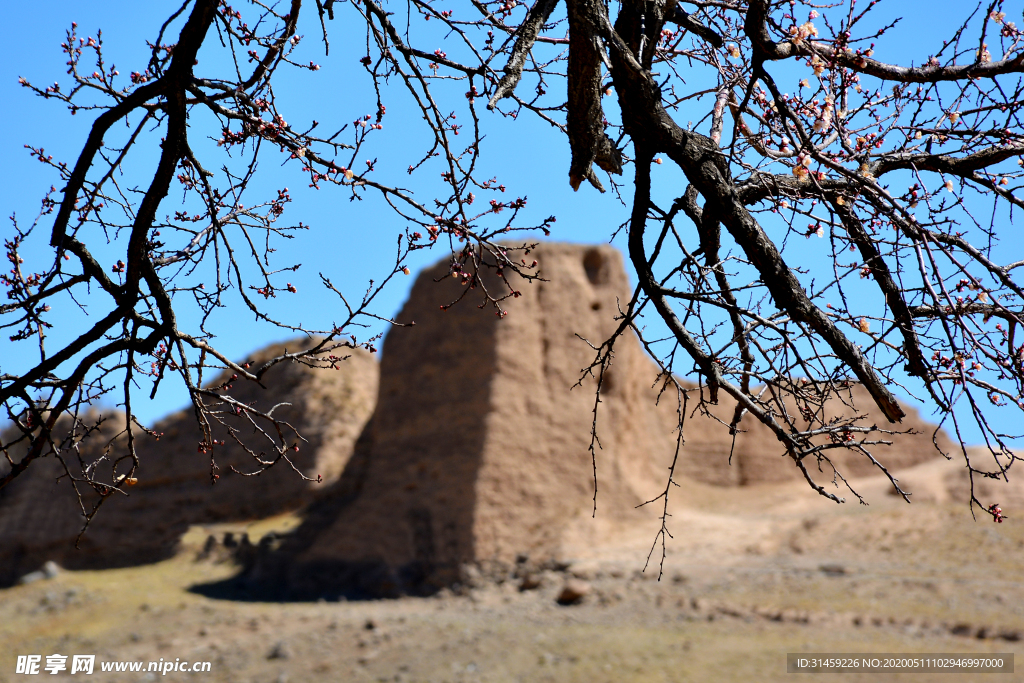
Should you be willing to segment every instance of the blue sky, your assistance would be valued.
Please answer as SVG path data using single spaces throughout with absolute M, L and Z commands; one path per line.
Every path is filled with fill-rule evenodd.
M 40 85 L 68 82 L 60 46 L 70 22 L 77 21 L 80 37 L 94 36 L 102 27 L 106 58 L 123 74 L 143 68 L 149 55 L 144 40 L 153 40 L 161 23 L 174 8 L 171 3 L 119 3 L 57 3 L 45 6 L 25 2 L 11 8 L 18 25 L 34 27 L 31 39 L 25 35 L 4 44 L 0 74 L 0 101 L 5 128 L 0 140 L 0 156 L 7 171 L 0 195 L 5 217 L 16 213 L 22 226 L 36 215 L 42 195 L 51 184 L 60 185 L 52 170 L 30 158 L 25 145 L 41 146 L 56 159 L 74 163 L 93 121 L 87 112 L 71 117 L 61 104 L 39 98 L 17 84 L 20 76 Z M 287 222 L 308 224 L 312 229 L 290 243 L 281 244 L 277 256 L 281 264 L 302 263 L 302 268 L 291 277 L 300 294 L 270 303 L 272 311 L 291 322 L 322 328 L 342 316 L 341 302 L 324 290 L 317 274 L 322 271 L 348 298 L 358 300 L 370 281 L 387 273 L 394 259 L 396 237 L 407 226 L 374 197 L 355 203 L 336 188 L 313 192 L 295 164 L 276 170 L 277 159 L 270 153 L 260 189 L 267 193 L 288 186 L 295 200 L 286 211 Z M 523 122 L 513 128 L 494 115 L 491 137 L 502 149 L 494 172 L 510 188 L 505 195 L 528 196 L 527 215 L 541 218 L 556 212 L 559 217 L 557 240 L 605 241 L 613 226 L 606 218 L 617 203 L 613 197 L 592 192 L 573 193 L 567 182 L 566 168 L 545 157 L 551 147 L 568 149 L 565 140 L 538 126 L 528 134 L 542 137 L 537 147 L 499 143 L 503 127 L 522 136 Z M 316 21 L 308 21 L 298 32 L 310 34 L 303 56 L 323 66 L 316 74 L 291 68 L 275 87 L 289 122 L 324 118 L 323 111 L 339 112 L 335 119 L 345 123 L 373 110 L 372 90 L 357 60 L 365 53 L 355 36 L 346 36 L 344 22 L 331 24 L 331 56 L 326 58 L 315 34 Z M 424 147 L 417 137 L 415 114 L 401 96 L 388 99 L 385 129 L 370 149 L 375 157 L 403 170 Z M 213 326 L 218 349 L 238 358 L 265 344 L 295 336 L 285 331 L 254 323 L 244 310 L 227 310 Z M 414 275 L 392 282 L 375 304 L 375 313 L 391 317 L 400 309 L 417 270 L 448 255 L 440 246 L 417 253 L 406 261 Z M 188 399 L 183 389 L 167 384 L 152 404 L 134 398 L 139 416 L 148 420 L 182 406 Z M 3 363 L 7 368 L 33 361 L 29 345 L 4 342 Z M 139 185 L 149 181 L 156 156 L 152 152 L 133 161 Z M 52 330 L 49 341 L 54 345 L 67 337 L 81 317 L 69 306 L 67 325 Z M 43 223 L 29 252 L 42 260 L 51 258 L 44 247 L 49 225 Z M 115 261 L 120 254 L 116 249 L 106 252 L 100 239 L 97 258 Z M 171 213 L 176 207 L 173 191 L 161 210 Z M 378 323 L 367 330 L 366 337 L 384 329 Z M 405 180 L 392 172 L 386 180 Z
M 0 205 L 7 216 L 16 213 L 20 221 L 31 220 L 47 187 L 60 182 L 48 168 L 30 159 L 24 145 L 42 146 L 57 159 L 74 162 L 93 118 L 87 113 L 71 117 L 59 103 L 44 101 L 18 85 L 21 76 L 43 86 L 56 80 L 67 84 L 60 44 L 71 21 L 78 21 L 80 36 L 93 36 L 102 27 L 107 57 L 124 74 L 143 67 L 149 55 L 144 41 L 153 39 L 162 21 L 180 5 L 176 2 L 54 2 L 46 3 L 12 3 L 4 9 L 9 27 L 21 27 L 0 44 L 0 118 L 5 124 L 0 137 L 0 155 L 5 171 L 0 188 Z M 350 297 L 359 298 L 369 280 L 387 272 L 394 254 L 395 238 L 406 226 L 379 201 L 350 202 L 346 194 L 335 189 L 311 191 L 295 165 L 278 168 L 272 155 L 260 191 L 288 186 L 296 200 L 287 210 L 288 222 L 310 224 L 312 230 L 280 248 L 280 263 L 302 263 L 292 279 L 300 294 L 274 302 L 271 311 L 294 322 L 320 327 L 341 316 L 340 303 L 319 286 L 319 271 Z M 559 218 L 552 239 L 580 242 L 605 242 L 627 214 L 613 193 L 601 195 L 586 186 L 575 194 L 568 185 L 568 143 L 560 133 L 533 120 L 509 121 L 479 107 L 489 135 L 485 141 L 486 174 L 494 173 L 509 189 L 508 196 L 528 196 L 526 223 L 554 214 Z M 314 5 L 310 2 L 298 32 L 307 36 L 302 57 L 322 65 L 318 73 L 294 70 L 277 80 L 278 97 L 291 123 L 323 118 L 326 111 L 343 123 L 373 111 L 370 84 L 358 63 L 364 38 L 343 21 L 347 9 L 339 8 L 339 20 L 330 25 L 331 55 L 324 57 Z M 938 36 L 950 32 L 950 18 L 964 15 L 964 4 L 942 0 L 929 3 L 924 13 L 920 2 L 883 2 L 879 15 L 890 17 L 913 11 L 912 22 L 894 31 L 876 56 L 893 61 L 921 61 L 938 49 Z M 373 155 L 396 168 L 404 168 L 422 149 L 417 115 L 406 98 L 399 95 L 386 100 L 385 128 L 372 144 Z M 238 359 L 256 348 L 292 335 L 255 322 L 240 307 L 225 312 L 213 326 L 217 347 Z M 143 400 L 148 391 L 139 392 L 135 408 L 142 420 L 151 420 L 185 405 L 187 393 L 168 383 L 154 402 Z M 377 313 L 388 317 L 399 311 L 414 277 L 394 281 L 374 307 Z M 31 362 L 28 345 L 14 345 L 0 340 L 0 367 L 11 372 Z M 656 168 L 656 194 L 669 202 L 683 184 L 679 171 L 666 165 Z M 417 253 L 406 262 L 414 272 L 448 254 L 441 247 Z M 140 185 L 148 182 L 155 157 L 140 156 L 129 169 Z M 69 339 L 81 317 L 69 309 L 67 321 L 51 333 L 51 344 Z M 818 245 L 794 245 L 793 257 L 814 263 Z M 43 224 L 31 255 L 49 258 L 43 246 L 49 225 Z M 99 248 L 100 255 L 116 260 L 117 251 Z M 162 209 L 174 211 L 170 197 Z M 703 106 L 692 118 L 699 119 L 707 108 Z M 206 63 L 201 55 L 198 74 Z M 378 324 L 368 334 L 382 331 Z

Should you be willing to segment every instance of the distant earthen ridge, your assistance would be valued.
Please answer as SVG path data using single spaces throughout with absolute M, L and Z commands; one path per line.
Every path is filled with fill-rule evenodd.
M 655 368 L 631 333 L 617 342 L 614 362 L 604 384 L 599 411 L 597 516 L 593 518 L 593 469 L 589 447 L 595 383 L 592 379 L 572 388 L 596 354 L 581 337 L 599 345 L 617 326 L 616 316 L 632 295 L 619 251 L 611 247 L 543 243 L 532 253 L 546 282 L 522 283 L 522 297 L 506 301 L 507 318 L 476 308 L 472 293 L 449 311 L 440 308 L 462 292 L 444 261 L 420 274 L 398 319 L 417 325 L 390 330 L 383 344 L 380 392 L 376 410 L 336 490 L 310 509 L 305 522 L 273 555 L 259 559 L 248 575 L 252 582 L 276 585 L 292 598 L 349 593 L 373 595 L 431 591 L 458 581 L 464 564 L 508 564 L 525 555 L 541 561 L 562 557 L 567 546 L 599 545 L 616 528 L 658 511 L 636 506 L 663 491 L 675 444 L 676 404 L 674 395 L 656 407 Z M 729 462 L 732 440 L 722 423 L 699 417 L 686 420 L 686 442 L 678 475 L 727 487 L 800 478 L 774 434 L 747 416 Z M 903 427 L 920 427 L 922 435 L 896 438 L 898 446 L 884 454 L 895 467 L 907 466 L 938 455 L 930 440 L 933 430 L 910 411 Z M 870 473 L 871 463 L 844 452 L 835 459 L 851 475 Z M 854 386 L 855 405 L 872 416 L 879 410 Z M 733 408 L 725 401 L 712 410 L 728 424 Z M 833 412 L 850 411 L 838 401 Z
M 198 451 L 202 437 L 191 409 L 166 417 L 154 426 L 160 440 L 138 432 L 136 444 L 140 459 L 137 484 L 107 499 L 76 549 L 74 544 L 84 522 L 77 500 L 60 463 L 53 456 L 40 459 L 0 493 L 0 586 L 7 585 L 51 559 L 69 569 L 91 569 L 136 565 L 160 560 L 174 555 L 181 535 L 193 524 L 259 519 L 300 509 L 311 502 L 315 490 L 327 488 L 304 480 L 283 462 L 259 476 L 242 476 L 232 471 L 253 472 L 258 468 L 221 426 L 214 429 L 214 438 L 225 443 L 215 448 L 220 478 L 213 486 L 209 455 Z M 356 349 L 337 371 L 311 369 L 294 361 L 273 367 L 264 378 L 265 387 L 237 381 L 230 392 L 235 399 L 265 411 L 281 403 L 273 414 L 293 425 L 304 438 L 299 451 L 289 453 L 297 468 L 312 479 L 319 474 L 327 483 L 337 480 L 377 400 L 378 362 L 367 352 Z M 124 426 L 124 414 L 110 410 L 101 432 L 83 443 L 85 462 L 92 460 L 106 442 Z M 248 360 L 258 364 L 287 350 L 298 350 L 310 340 L 296 340 L 287 344 L 276 344 L 253 354 Z M 113 482 L 111 462 L 127 450 L 123 441 L 114 442 L 109 460 L 97 469 L 97 480 Z M 242 439 L 258 450 L 262 441 L 241 417 L 232 419 Z M 98 500 L 89 486 L 81 486 L 87 511 Z M 218 386 L 228 380 L 226 374 L 212 383 Z M 78 458 L 70 457 L 69 462 L 73 468 Z

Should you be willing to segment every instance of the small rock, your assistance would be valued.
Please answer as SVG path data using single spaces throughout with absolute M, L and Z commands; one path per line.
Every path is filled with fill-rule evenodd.
M 464 579 L 470 582 L 481 578 L 481 571 L 479 567 L 473 564 L 466 564 L 462 566 L 462 575 Z
M 35 571 L 24 575 L 19 579 L 18 583 L 22 585 L 27 585 L 46 578 L 42 571 Z
M 519 591 L 524 591 L 533 590 L 539 587 L 542 583 L 539 575 L 534 573 L 527 573 L 521 580 L 519 586 Z
M 204 560 L 209 558 L 217 546 L 217 538 L 211 534 L 207 536 L 207 538 L 201 550 L 197 556 L 197 560 Z
M 41 580 L 54 578 L 60 573 L 61 569 L 54 561 L 47 561 L 39 570 L 23 575 L 19 580 L 19 584 L 26 585 Z
M 579 561 L 573 563 L 568 572 L 575 578 L 584 581 L 591 581 L 598 577 L 601 572 L 601 567 L 599 563 L 592 561 Z
M 270 651 L 267 656 L 267 660 L 280 659 L 287 659 L 290 657 L 290 653 L 284 641 L 278 641 Z
M 847 574 L 846 568 L 842 565 L 834 563 L 824 564 L 819 567 L 819 570 L 828 576 L 841 576 Z
M 963 623 L 956 623 L 950 630 L 950 634 L 958 636 L 970 636 L 973 629 L 969 624 Z
M 585 582 L 577 580 L 567 580 L 557 598 L 558 605 L 572 605 L 580 603 L 591 590 L 590 585 Z

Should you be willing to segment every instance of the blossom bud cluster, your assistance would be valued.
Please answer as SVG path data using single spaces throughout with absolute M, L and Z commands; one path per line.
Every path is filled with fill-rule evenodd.
M 989 511 L 993 516 L 993 521 L 998 523 L 1002 523 L 1005 518 L 999 505 L 1000 504 L 993 504 L 989 507 Z
M 820 133 L 828 129 L 831 123 L 834 112 L 834 104 L 833 97 L 830 95 L 826 97 L 825 105 L 822 108 L 821 113 L 813 125 L 814 131 Z
M 789 28 L 788 32 L 792 43 L 798 46 L 804 41 L 812 37 L 817 37 L 818 33 L 817 29 L 811 21 L 808 21 L 799 26 L 795 25 Z

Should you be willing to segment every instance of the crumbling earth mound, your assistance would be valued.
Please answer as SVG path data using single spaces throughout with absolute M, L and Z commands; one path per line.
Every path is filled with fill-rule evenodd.
M 81 505 L 62 465 L 52 454 L 39 460 L 0 493 L 0 585 L 8 585 L 50 559 L 67 568 L 108 568 L 153 562 L 173 556 L 180 537 L 192 524 L 257 519 L 304 507 L 325 485 L 305 480 L 283 462 L 258 476 L 242 476 L 258 469 L 252 458 L 220 425 L 214 429 L 213 438 L 225 444 L 214 449 L 219 478 L 212 486 L 210 455 L 197 447 L 203 438 L 192 411 L 183 411 L 162 420 L 154 428 L 160 439 L 136 431 L 136 443 L 141 465 L 136 473 L 138 483 L 108 497 L 75 548 L 84 520 L 81 510 L 91 511 L 99 498 L 89 486 L 80 484 Z M 375 359 L 367 352 L 356 349 L 337 371 L 315 370 L 296 362 L 276 365 L 264 376 L 264 387 L 254 384 L 235 384 L 232 397 L 266 411 L 277 405 L 274 416 L 294 426 L 305 441 L 296 440 L 300 450 L 288 453 L 296 469 L 314 481 L 318 475 L 329 483 L 339 477 L 376 401 L 378 369 Z M 116 473 L 111 464 L 127 451 L 124 435 L 124 414 L 111 410 L 99 430 L 80 444 L 83 462 L 90 462 L 106 450 L 109 457 L 97 467 L 94 479 L 111 483 L 128 468 L 123 462 Z M 270 450 L 270 444 L 240 417 L 234 420 L 242 441 L 257 450 Z M 297 350 L 306 340 L 274 345 L 255 354 L 247 360 L 258 364 L 289 348 Z M 76 453 L 63 454 L 73 473 L 79 467 Z M 226 376 L 215 379 L 213 385 L 225 384 Z

